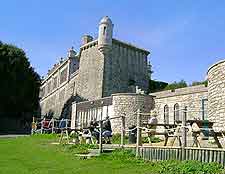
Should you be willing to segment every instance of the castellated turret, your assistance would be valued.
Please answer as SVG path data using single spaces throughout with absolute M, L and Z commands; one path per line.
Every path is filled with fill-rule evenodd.
M 111 49 L 112 45 L 113 26 L 111 19 L 107 16 L 106 16 L 102 18 L 99 24 L 99 28 L 98 43 L 98 47 L 99 51 L 103 53 L 104 54 L 106 53 Z

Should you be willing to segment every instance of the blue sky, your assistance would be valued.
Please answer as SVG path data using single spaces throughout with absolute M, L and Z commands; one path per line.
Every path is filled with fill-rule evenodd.
M 116 0 L 98 0 L 94 1 L 74 0 L 9 0 L 1 2 L 0 19 L 0 39 L 4 42 L 10 43 L 22 48 L 26 51 L 31 63 L 38 73 L 42 75 L 46 74 L 47 70 L 61 58 L 59 57 L 65 57 L 68 49 L 73 45 L 78 52 L 81 41 L 81 36 L 87 33 L 97 38 L 99 20 L 104 16 L 107 15 L 111 18 L 114 24 L 114 38 L 129 42 L 146 49 L 151 52 L 150 59 L 154 69 L 153 79 L 171 82 L 183 79 L 188 82 L 204 80 L 208 67 L 217 61 L 225 58 L 225 1 L 201 0 L 138 0 Z

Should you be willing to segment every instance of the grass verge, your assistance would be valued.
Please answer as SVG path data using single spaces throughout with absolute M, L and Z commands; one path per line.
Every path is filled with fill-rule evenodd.
M 36 135 L 29 137 L 23 137 L 12 139 L 0 139 L 0 174 L 50 174 L 128 174 L 155 174 L 159 173 L 164 174 L 191 174 L 189 173 L 197 174 L 201 174 L 205 173 L 209 174 L 213 173 L 223 173 L 223 168 L 219 164 L 213 163 L 201 163 L 197 161 L 172 161 L 150 162 L 146 162 L 140 159 L 136 159 L 130 151 L 124 150 L 117 150 L 110 154 L 104 154 L 98 157 L 86 160 L 80 160 L 74 154 L 82 152 L 87 153 L 87 149 L 96 147 L 87 145 L 83 146 L 63 145 L 54 145 L 50 143 L 59 139 L 56 135 Z

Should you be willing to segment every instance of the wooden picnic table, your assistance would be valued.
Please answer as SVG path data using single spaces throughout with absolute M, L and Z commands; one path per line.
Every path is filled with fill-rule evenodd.
M 151 124 L 150 124 L 146 122 L 144 122 L 143 125 L 145 127 L 148 129 L 155 128 L 158 126 L 164 127 L 165 131 L 161 132 L 157 132 L 156 130 L 154 131 L 149 131 L 147 130 L 149 142 L 151 143 L 150 138 L 151 136 L 156 135 L 163 135 L 165 137 L 164 146 L 167 146 L 168 142 L 168 140 L 171 136 L 173 138 L 172 145 L 172 147 L 177 137 L 180 146 L 181 146 L 181 142 L 179 133 L 180 127 L 180 125 L 176 124 L 163 123 Z M 172 129 L 174 130 L 171 130 Z
M 192 128 L 195 123 L 197 125 L 197 129 L 196 130 L 192 130 L 193 143 L 192 148 L 195 144 L 197 147 L 201 147 L 200 141 L 199 141 L 197 137 L 201 134 L 206 137 L 213 137 L 215 141 L 216 145 L 217 143 L 218 148 L 222 148 L 222 146 L 219 140 L 218 141 L 218 137 L 224 136 L 222 132 L 215 132 L 213 129 L 213 124 L 215 123 L 207 120 L 187 120 L 187 122 Z

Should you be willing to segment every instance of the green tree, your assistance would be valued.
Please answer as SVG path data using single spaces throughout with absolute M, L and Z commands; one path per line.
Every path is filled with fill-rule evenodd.
M 7 44 L 0 42 L 0 85 L 0 111 L 1 115 L 7 115 L 20 116 L 26 113 L 32 113 L 38 110 L 39 103 L 39 89 L 41 82 L 39 75 L 37 74 L 31 66 L 23 50 L 18 48 L 15 46 Z
M 168 84 L 165 88 L 165 90 L 172 90 L 180 88 L 187 87 L 188 86 L 186 82 L 184 80 L 180 80 L 182 81 L 176 82 L 176 81 L 170 84 Z
M 148 93 L 151 93 L 161 91 L 168 85 L 168 83 L 160 81 L 153 80 L 149 80 L 149 88 Z
M 193 86 L 202 85 L 202 84 L 206 86 L 208 85 L 208 81 L 206 80 L 204 81 L 199 81 L 201 82 L 196 81 L 192 82 L 193 83 L 189 86 Z

